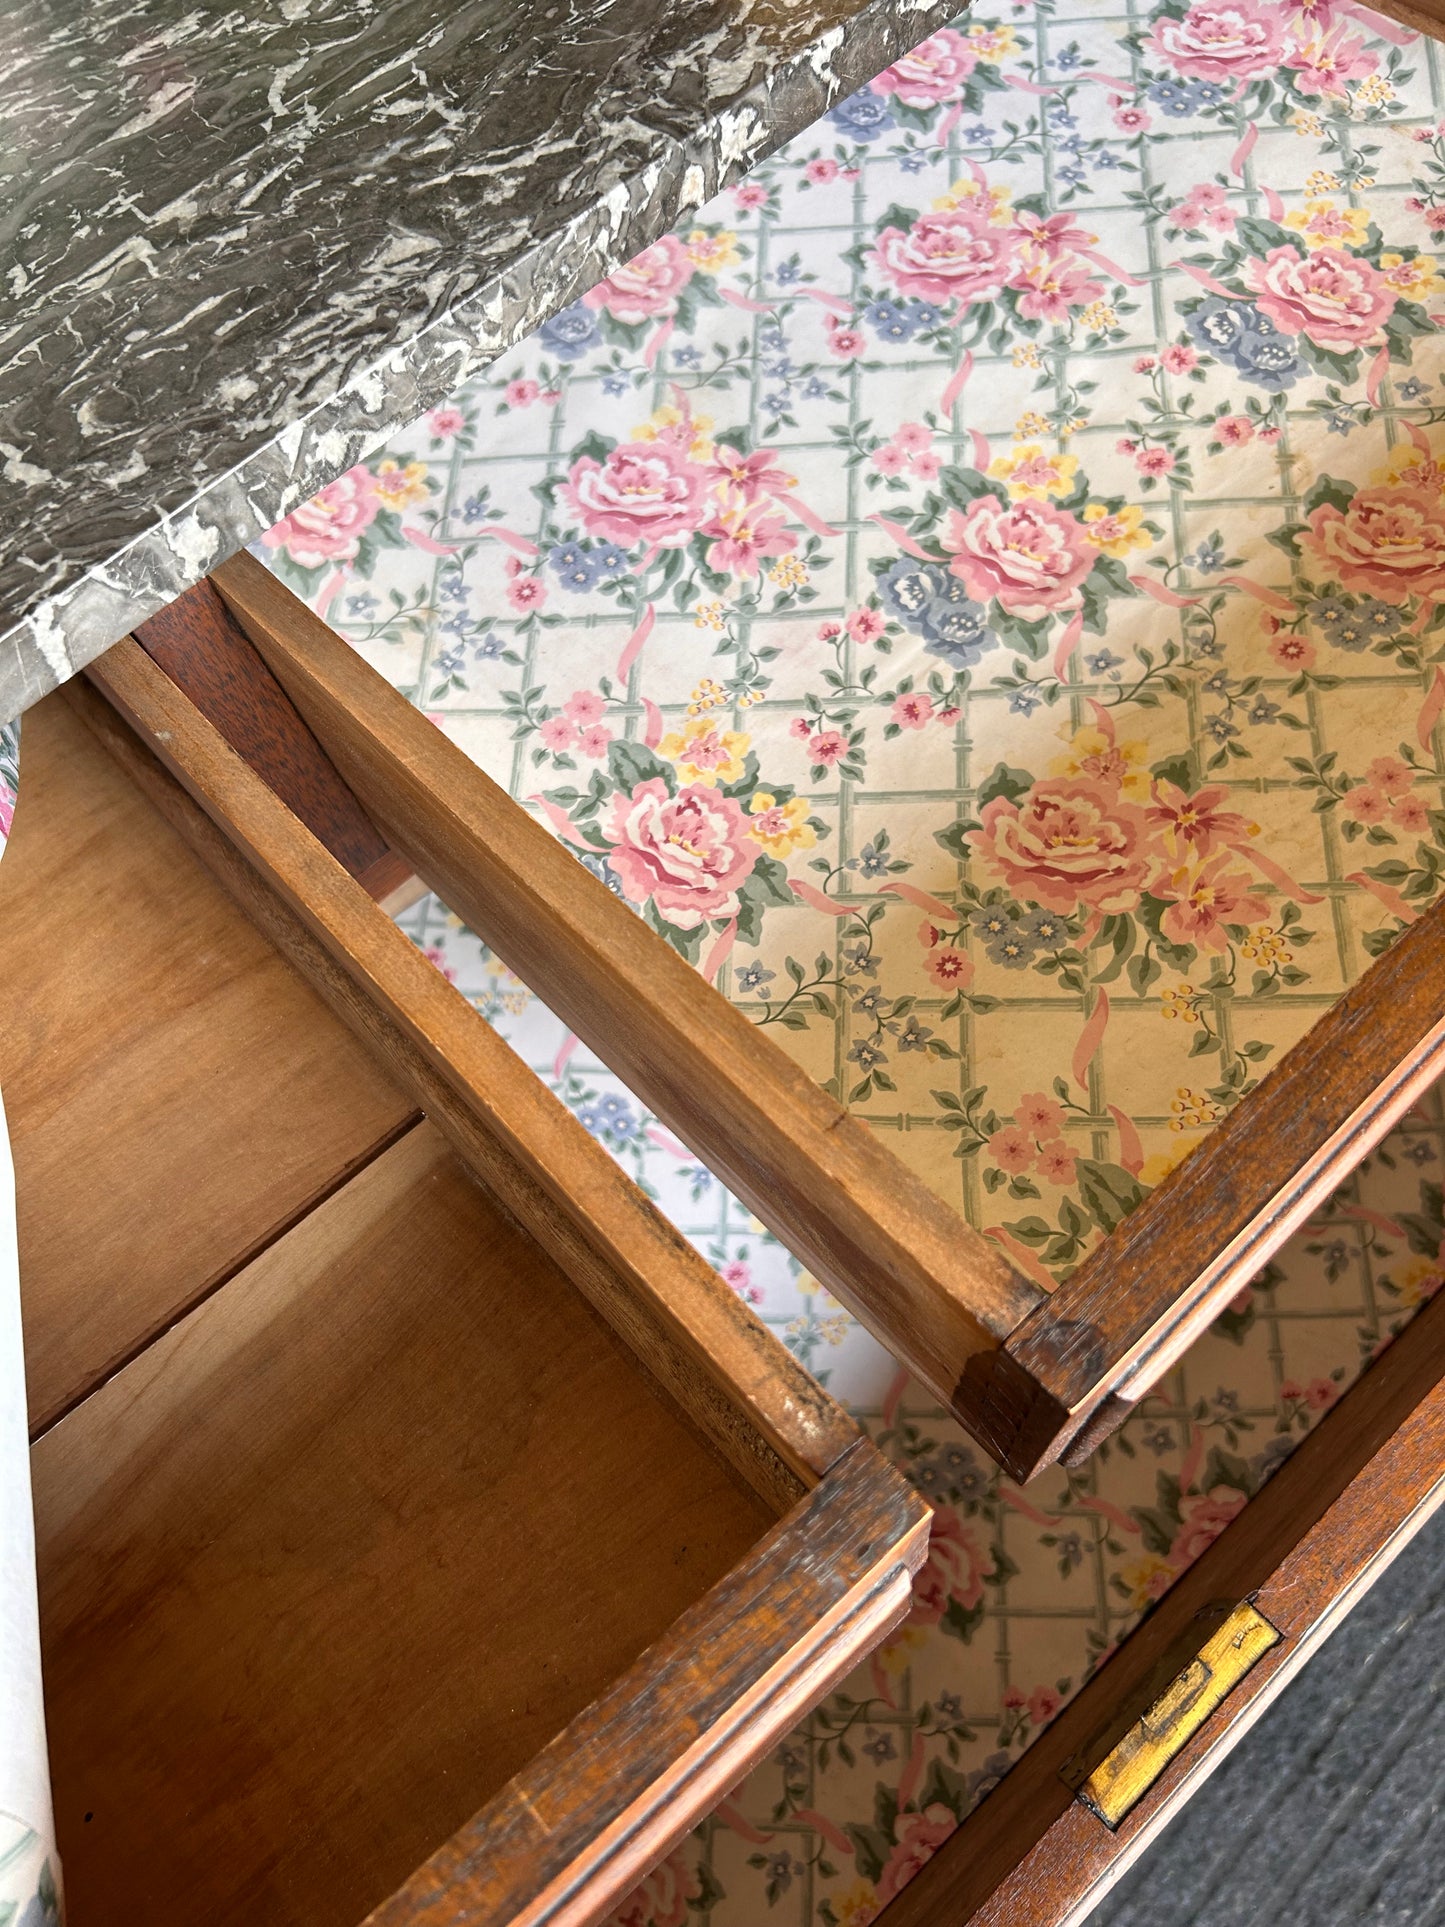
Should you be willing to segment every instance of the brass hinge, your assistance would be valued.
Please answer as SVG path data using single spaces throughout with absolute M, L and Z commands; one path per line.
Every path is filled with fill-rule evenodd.
M 1137 1720 L 1096 1765 L 1078 1756 L 1064 1767 L 1062 1777 L 1077 1789 L 1078 1798 L 1114 1830 L 1257 1662 L 1283 1635 L 1248 1602 L 1237 1605 Z M 1087 1778 L 1080 1776 L 1079 1766 L 1086 1766 Z

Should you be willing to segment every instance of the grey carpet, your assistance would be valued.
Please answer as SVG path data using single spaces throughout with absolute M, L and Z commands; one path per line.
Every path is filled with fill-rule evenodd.
M 1440 1725 L 1445 1688 L 1445 1517 L 1442 1513 L 1424 1529 L 1137 1865 L 1091 1915 L 1089 1927 L 1274 1927 L 1286 1921 L 1309 1927 L 1432 1927 L 1445 1922 L 1445 1733 Z

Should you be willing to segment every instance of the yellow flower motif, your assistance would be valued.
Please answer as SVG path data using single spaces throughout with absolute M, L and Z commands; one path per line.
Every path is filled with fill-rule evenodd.
M 1113 306 L 1100 300 L 1089 303 L 1081 312 L 1080 321 L 1087 331 L 1095 333 L 1107 333 L 1118 325 L 1118 315 Z
M 647 420 L 632 429 L 632 440 L 648 442 L 657 440 L 662 432 L 683 422 L 683 413 L 676 405 L 668 403 L 659 406 Z M 692 417 L 692 436 L 688 450 L 689 457 L 696 461 L 708 461 L 714 453 L 710 432 L 714 425 L 714 418 L 694 413 Z
M 1391 1279 L 1400 1302 L 1407 1308 L 1416 1306 L 1439 1291 L 1442 1281 L 1441 1260 L 1422 1256 L 1412 1259 Z
M 995 64 L 1020 50 L 1016 32 L 1012 25 L 1006 24 L 991 26 L 976 24 L 968 28 L 967 37 L 972 49 L 979 59 L 991 64 Z
M 877 1891 L 872 1883 L 860 1876 L 847 1888 L 828 1897 L 837 1927 L 867 1927 L 877 1918 L 879 1910 Z
M 971 206 L 983 202 L 987 204 L 990 225 L 1008 225 L 1012 219 L 1010 190 L 1001 186 L 990 186 L 970 178 L 954 182 L 946 193 L 936 198 L 932 204 L 934 211 L 948 211 Z
M 1362 247 L 1368 239 L 1369 215 L 1364 209 L 1338 206 L 1326 199 L 1313 199 L 1306 202 L 1305 208 L 1292 210 L 1285 215 L 1284 225 L 1299 232 L 1307 247 Z
M 916 1654 L 928 1645 L 928 1638 L 921 1626 L 905 1624 L 887 1645 L 878 1650 L 876 1657 L 884 1672 L 896 1679 L 906 1673 Z
M 680 777 L 686 782 L 714 786 L 720 781 L 730 784 L 742 775 L 751 739 L 745 734 L 722 730 L 704 718 L 686 723 L 681 734 L 674 732 L 663 737 L 658 745 L 658 753 L 675 763 Z
M 726 703 L 727 695 L 723 687 L 710 677 L 705 677 L 696 686 L 691 694 L 687 713 L 691 716 L 701 716 Z
M 712 234 L 700 227 L 688 233 L 684 244 L 689 258 L 700 271 L 713 275 L 723 269 L 738 265 L 741 258 L 737 249 L 738 234 L 724 229 Z
M 1323 136 L 1324 126 L 1319 116 L 1313 113 L 1301 111 L 1292 116 L 1292 124 L 1298 136 L 1319 138 Z
M 1017 420 L 1013 432 L 1013 439 L 1017 441 L 1028 441 L 1049 433 L 1049 423 L 1047 418 L 1035 411 L 1025 411 Z
M 1118 1577 L 1128 1593 L 1131 1610 L 1142 1610 L 1161 1596 L 1176 1576 L 1173 1568 L 1167 1561 L 1155 1554 L 1149 1553 L 1120 1567 Z
M 1418 255 L 1409 258 L 1393 253 L 1383 253 L 1380 258 L 1380 269 L 1386 282 L 1396 294 L 1412 300 L 1422 300 L 1445 292 L 1445 279 L 1440 276 L 1437 263 L 1432 256 Z
M 725 631 L 724 605 L 721 600 L 699 601 L 695 608 L 694 627 L 720 633 Z
M 1189 1025 L 1197 1024 L 1201 1019 L 1196 999 L 1198 994 L 1190 983 L 1183 983 L 1177 988 L 1164 988 L 1161 992 L 1161 1016 L 1166 1020 L 1179 1020 Z
M 1383 105 L 1396 98 L 1395 88 L 1378 73 L 1368 76 L 1355 91 L 1355 101 L 1368 105 Z
M 777 587 L 786 590 L 805 586 L 809 580 L 809 571 L 799 558 L 790 553 L 778 559 L 768 572 L 768 580 Z
M 1014 346 L 1012 353 L 1012 365 L 1017 368 L 1039 369 L 1042 365 L 1042 358 L 1037 344 L 1029 342 Z
M 404 468 L 393 459 L 389 458 L 382 461 L 373 472 L 376 490 L 385 507 L 400 511 L 425 501 L 430 493 L 426 480 L 428 469 L 426 464 L 418 462 L 408 463 Z
M 1177 1131 L 1199 1129 L 1218 1121 L 1223 1114 L 1222 1108 L 1205 1094 L 1186 1087 L 1179 1087 L 1171 1104 L 1170 1130 Z
M 1024 498 L 1042 499 L 1068 494 L 1079 458 L 1069 455 L 1047 453 L 1038 443 L 1029 443 L 995 458 L 987 471 L 991 476 L 1006 481 L 1010 495 L 1015 499 Z
M 748 825 L 748 834 L 774 856 L 785 857 L 795 850 L 811 848 L 816 844 L 816 832 L 808 820 L 808 803 L 797 796 L 779 804 L 771 794 L 759 791 L 750 799 L 749 810 L 752 820 Z
M 1339 191 L 1340 183 L 1337 177 L 1327 169 L 1317 167 L 1307 177 L 1305 183 L 1305 193 L 1312 196 L 1323 196 Z
M 1086 540 L 1106 554 L 1117 559 L 1124 559 L 1132 552 L 1150 547 L 1153 539 L 1148 530 L 1143 527 L 1143 510 L 1135 505 L 1128 505 L 1117 511 L 1110 511 L 1103 503 L 1091 502 L 1083 510 Z
M 1292 961 L 1292 952 L 1288 949 L 1285 938 L 1271 926 L 1261 925 L 1250 931 L 1247 937 L 1240 947 L 1242 956 L 1266 964 L 1275 962 L 1286 963 Z
M 1049 773 L 1054 776 L 1095 778 L 1118 786 L 1127 797 L 1147 800 L 1150 793 L 1149 745 L 1145 740 L 1113 741 L 1098 727 L 1088 724 L 1071 731 L 1066 723 L 1058 733 L 1067 746 L 1066 753 L 1052 762 Z

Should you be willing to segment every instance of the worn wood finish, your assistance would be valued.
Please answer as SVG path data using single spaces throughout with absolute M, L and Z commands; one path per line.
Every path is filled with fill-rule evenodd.
M 1229 1526 L 880 1918 L 880 1927 L 1071 1927 L 1081 1921 L 1445 1497 L 1445 1302 L 1444 1295 L 1423 1310 Z M 1200 1629 L 1218 1610 L 1248 1598 L 1284 1637 L 1256 1665 L 1113 1833 L 1073 1795 L 1089 1763 L 1142 1712 L 1203 1638 Z
M 674 1626 L 638 1669 L 556 1739 L 537 1760 L 366 1922 L 368 1927 L 544 1927 L 591 1927 L 791 1725 L 906 1613 L 910 1598 L 909 1572 L 923 1558 L 928 1528 L 922 1509 L 869 1446 L 859 1444 L 741 1565 Z M 579 1847 L 589 1840 L 602 1845 L 584 1882 L 574 1874 Z M 817 1627 L 807 1643 L 795 1638 L 800 1623 Z M 618 1758 L 629 1762 L 625 1778 L 615 1772 Z
M 748 1562 L 773 1519 L 683 1427 L 556 1265 L 485 1197 L 431 1126 L 421 1123 L 48 1434 L 33 1453 L 38 1557 L 58 1838 L 72 1917 L 86 1927 L 352 1927 L 436 1848 L 714 1585 Z M 765 1584 L 757 1608 L 784 1647 L 832 1600 L 831 1540 L 809 1530 L 804 1555 L 828 1570 L 813 1592 Z M 878 1531 L 898 1526 L 909 1500 L 899 1489 Z
M 703 985 L 694 971 L 260 564 L 243 553 L 212 576 L 233 612 L 384 833 L 439 893 L 841 1298 L 943 1398 L 951 1394 L 966 1357 L 995 1347 L 1043 1297 L 1037 1286 L 1015 1274 L 998 1248 L 968 1227 L 886 1148 L 740 1013 Z
M 1236 1110 L 1050 1298 L 996 1265 L 989 1285 L 977 1234 L 925 1193 L 882 1146 L 864 1148 L 846 1115 L 617 901 L 253 558 L 238 556 L 213 577 L 224 599 L 379 822 L 449 902 L 943 1399 L 1015 1477 L 1025 1478 L 1071 1448 L 1076 1459 L 1096 1443 L 1445 1066 L 1445 905 L 1422 916 Z M 971 1308 L 971 1330 L 958 1323 L 957 1305 Z M 949 1357 L 960 1367 L 946 1383 L 940 1372 Z
M 1085 1441 L 1092 1448 L 1176 1361 L 1236 1293 L 1445 1070 L 1445 904 L 1443 899 L 1412 924 L 1276 1067 L 1007 1341 L 1006 1356 L 976 1362 L 957 1402 L 966 1408 L 987 1380 L 997 1412 L 992 1412 L 994 1449 L 1016 1476 L 1027 1477 L 1063 1443 L 1058 1411 L 1097 1412 L 1102 1398 L 1114 1401 Z
M 408 883 L 412 868 L 388 846 L 212 586 L 203 580 L 135 630 L 136 640 L 341 863 L 379 901 Z
M 0 875 L 0 980 L 4 986 L 0 1074 L 14 1152 L 31 1420 L 37 1428 L 50 1422 L 391 1140 L 416 1113 L 129 784 L 57 697 L 26 714 L 23 787 Z M 166 1199 L 164 1227 L 155 1222 L 153 1199 Z
M 745 1476 L 783 1510 L 859 1436 L 849 1420 L 462 996 L 418 951 L 134 643 L 121 643 L 90 670 L 220 826 L 217 830 L 110 709 L 80 685 L 68 692 L 155 807 L 175 825 L 275 943 L 362 1036 L 449 1137 L 466 1162 L 560 1262 Z M 262 874 L 236 852 L 246 849 Z

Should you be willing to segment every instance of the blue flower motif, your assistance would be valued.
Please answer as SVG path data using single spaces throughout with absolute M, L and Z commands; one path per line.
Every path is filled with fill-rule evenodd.
M 1121 667 L 1124 660 L 1105 647 L 1086 656 L 1085 661 L 1089 673 L 1095 676 L 1103 676 Z
M 866 88 L 839 103 L 831 111 L 828 117 L 841 131 L 861 143 L 870 142 L 896 126 L 894 118 L 883 100 Z
M 377 598 L 369 593 L 347 597 L 347 614 L 362 620 L 368 619 L 374 615 L 378 606 Z
M 1202 574 L 1214 573 L 1224 566 L 1225 556 L 1223 544 L 1217 532 L 1202 541 L 1196 550 L 1182 558 L 1185 565 Z
M 627 393 L 632 384 L 626 377 L 618 373 L 610 372 L 602 376 L 601 386 L 605 394 L 614 397 Z
M 494 631 L 490 631 L 473 644 L 473 654 L 478 661 L 496 660 L 503 654 L 504 646 L 502 638 Z
M 548 561 L 563 587 L 575 593 L 588 593 L 595 587 L 599 577 L 595 556 L 575 542 L 552 547 L 548 553 Z
M 1427 392 L 1425 384 L 1417 377 L 1412 374 L 1409 378 L 1397 385 L 1396 393 L 1399 398 L 1411 402 L 1421 399 Z
M 973 909 L 968 916 L 968 923 L 975 934 L 987 943 L 991 944 L 1005 937 L 1014 927 L 1013 920 L 1005 907 L 998 905 L 986 905 Z
M 696 368 L 700 364 L 701 358 L 700 350 L 693 344 L 685 343 L 669 350 L 669 360 L 676 367 Z
M 1386 639 L 1398 630 L 1401 614 L 1374 598 L 1359 607 L 1341 596 L 1314 599 L 1307 607 L 1307 613 L 1331 644 L 1351 653 L 1363 653 L 1374 641 Z
M 1342 406 L 1328 411 L 1325 415 L 1326 428 L 1329 433 L 1347 437 L 1359 424 L 1349 406 Z
M 1234 368 L 1243 379 L 1272 393 L 1291 387 L 1300 378 L 1301 364 L 1290 338 L 1280 332 L 1255 304 L 1209 295 L 1187 319 L 1186 327 L 1199 348 Z
M 736 981 L 737 987 L 745 994 L 751 995 L 762 989 L 775 978 L 775 972 L 766 968 L 755 958 L 748 963 L 738 975 Z
M 773 271 L 773 277 L 779 286 L 788 286 L 802 279 L 802 270 L 800 264 L 790 259 L 782 262 Z
M 923 638 L 925 650 L 958 670 L 973 665 L 998 639 L 987 624 L 985 608 L 969 597 L 962 583 L 941 564 L 901 558 L 879 579 L 878 590 L 888 610 L 911 632 Z
M 851 870 L 856 869 L 865 878 L 870 880 L 887 874 L 889 861 L 887 855 L 879 851 L 873 843 L 869 842 L 863 848 L 857 857 L 849 860 L 847 867 Z
M 1020 928 L 1033 943 L 1046 948 L 1056 948 L 1065 944 L 1069 937 L 1066 921 L 1060 914 L 1043 909 L 1036 909 L 1021 920 Z
M 1011 923 L 1007 929 L 996 936 L 985 945 L 987 958 L 996 965 L 1015 970 L 1027 968 L 1032 961 L 1036 948 L 1023 924 Z
M 914 299 L 909 302 L 908 307 L 916 327 L 921 332 L 937 327 L 944 320 L 943 310 L 933 303 Z
M 918 330 L 918 323 L 905 304 L 888 300 L 874 300 L 866 305 L 862 314 L 862 320 L 884 340 L 903 342 L 910 341 Z
M 1270 700 L 1261 692 L 1255 697 L 1247 714 L 1247 721 L 1253 725 L 1267 725 L 1276 722 L 1281 712 L 1281 705 Z
M 1218 90 L 1212 89 L 1207 99 L 1202 97 L 1201 90 L 1205 83 L 1182 81 L 1162 77 L 1149 86 L 1148 96 L 1168 117 L 1183 118 L 1191 115 L 1204 105 L 1213 103 Z
M 1008 700 L 1009 713 L 1028 718 L 1041 706 L 1041 698 L 1037 696 L 1031 688 L 1021 687 L 1012 691 Z
M 1404 611 L 1378 598 L 1369 598 L 1360 602 L 1356 612 L 1357 617 L 1365 623 L 1371 634 L 1372 640 L 1379 641 L 1390 639 L 1399 632 L 1404 618 Z
M 804 384 L 801 391 L 804 400 L 814 401 L 826 398 L 829 392 L 828 383 L 822 378 L 816 375 L 809 378 Z
M 579 360 L 602 339 L 597 313 L 579 301 L 554 316 L 540 327 L 539 336 L 546 347 L 561 360 L 572 362 Z
M 910 175 L 922 172 L 929 164 L 929 156 L 913 150 L 899 157 L 898 163 L 900 170 Z

